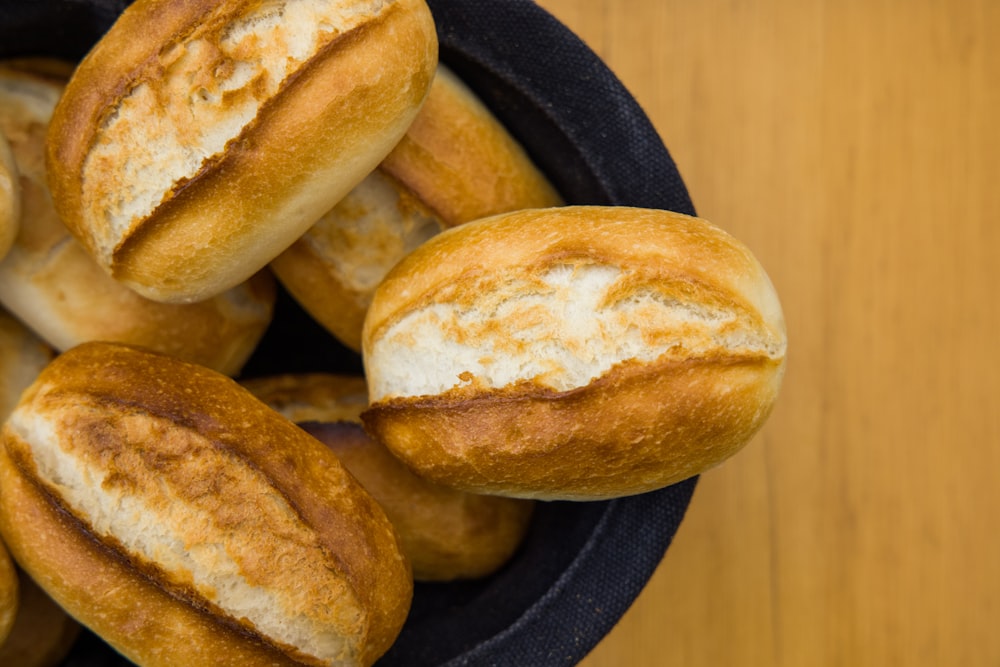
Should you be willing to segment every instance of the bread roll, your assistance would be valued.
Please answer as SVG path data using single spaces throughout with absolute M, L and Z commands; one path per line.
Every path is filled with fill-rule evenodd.
M 413 120 L 429 88 L 437 60 L 436 28 L 424 0 L 280 0 L 265 2 L 140 0 L 130 5 L 78 67 L 53 118 L 48 147 L 49 177 L 61 217 L 104 269 L 148 298 L 170 302 L 198 301 L 215 295 L 248 279 L 293 242 L 386 156 Z
M 408 132 L 379 167 L 270 264 L 278 278 L 308 313 L 349 348 L 360 352 L 362 323 L 375 286 L 399 259 L 439 231 L 482 217 L 518 209 L 556 206 L 562 203 L 558 194 L 516 141 L 466 85 L 441 64 L 424 105 Z
M 721 462 L 742 447 L 763 424 L 777 395 L 785 363 L 786 336 L 780 303 L 766 273 L 744 245 L 706 221 L 664 211 L 616 207 L 568 207 L 506 214 L 457 227 L 435 237 L 398 264 L 376 291 L 364 327 L 364 358 L 372 405 L 362 416 L 368 430 L 422 477 L 463 490 L 542 499 L 601 499 L 645 492 L 685 479 Z
M 58 356 L 26 392 L 5 425 L 0 450 L 0 530 L 16 560 L 55 601 L 129 659 L 143 665 L 369 665 L 389 647 L 405 620 L 412 594 L 412 577 L 392 528 L 381 509 L 326 448 L 224 376 L 196 365 L 119 344 L 86 343 Z
M 44 139 L 49 120 L 65 84 L 52 64 L 18 62 L 0 63 L 0 130 L 10 136 L 20 173 L 20 186 L 24 200 L 22 222 L 16 241 L 0 265 L 0 302 L 60 352 L 90 340 L 115 341 L 139 345 L 201 364 L 229 375 L 237 374 L 256 347 L 272 319 L 275 297 L 274 279 L 263 271 L 244 283 L 197 304 L 163 304 L 142 297 L 108 276 L 75 240 L 57 216 L 46 182 L 44 162 Z
M 4 257 L 10 248 L 17 233 L 21 214 L 21 196 L 17 169 L 13 154 L 4 132 L 0 129 L 0 260 Z
M 331 448 L 346 467 L 383 508 L 399 534 L 402 548 L 412 564 L 415 579 L 423 581 L 442 581 L 483 577 L 496 571 L 513 555 L 526 533 L 533 507 L 529 501 L 464 493 L 428 482 L 416 476 L 380 444 L 367 437 L 361 425 L 360 414 L 367 405 L 367 387 L 363 378 L 323 374 L 268 376 L 244 381 L 244 385 L 258 397 Z

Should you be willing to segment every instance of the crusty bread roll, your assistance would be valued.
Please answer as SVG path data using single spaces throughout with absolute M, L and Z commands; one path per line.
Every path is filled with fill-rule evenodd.
M 437 60 L 437 38 L 431 13 L 423 0 L 276 0 L 269 2 L 139 0 L 130 6 L 78 67 L 53 118 L 48 153 L 52 191 L 63 220 L 107 271 L 150 299 L 173 302 L 204 300 L 246 280 L 294 241 L 384 158 L 410 125 L 428 90 Z
M 370 665 L 395 639 L 407 615 L 412 593 L 412 576 L 393 529 L 381 509 L 340 464 L 333 453 L 227 377 L 193 364 L 119 344 L 87 343 L 57 356 L 25 393 L 4 427 L 0 452 L 0 530 L 14 558 L 57 603 L 127 657 L 141 665 Z
M 82 342 L 94 340 L 115 341 L 139 345 L 188 360 L 231 375 L 237 374 L 254 350 L 272 320 L 275 298 L 274 278 L 266 271 L 212 298 L 193 304 L 165 304 L 146 299 L 108 276 L 84 250 L 58 218 L 46 182 L 44 160 L 45 134 L 52 111 L 63 91 L 65 80 L 60 80 L 48 60 L 37 64 L 18 61 L 0 64 L 0 129 L 10 137 L 19 171 L 23 203 L 22 223 L 14 245 L 0 264 L 0 302 L 57 350 L 66 350 Z
M 17 233 L 21 214 L 21 196 L 17 169 L 13 154 L 4 132 L 0 129 L 0 260 L 4 257 L 10 248 Z
M 271 264 L 276 276 L 308 313 L 349 348 L 360 352 L 362 322 L 376 285 L 399 259 L 439 231 L 482 217 L 519 209 L 556 206 L 562 203 L 556 191 L 518 143 L 466 85 L 446 67 L 440 64 L 425 104 L 401 141 L 378 167 Z
M 252 393 L 331 448 L 346 467 L 383 508 L 399 535 L 402 548 L 412 564 L 414 579 L 422 581 L 440 581 L 477 578 L 493 573 L 509 560 L 524 538 L 534 504 L 525 500 L 469 494 L 428 482 L 416 476 L 383 446 L 366 436 L 359 416 L 367 404 L 367 387 L 364 378 L 318 373 L 313 374 L 272 376 L 245 380 L 244 384 Z
M 663 211 L 618 207 L 566 207 L 512 213 L 470 223 L 439 234 L 398 264 L 376 291 L 364 328 L 364 360 L 372 405 L 362 416 L 368 431 L 423 477 L 461 489 L 522 497 L 587 500 L 634 494 L 662 487 L 706 470 L 739 450 L 761 426 L 775 400 L 784 368 L 786 337 L 781 308 L 772 284 L 753 255 L 737 240 L 703 220 Z
M 7 639 L 0 644 L 0 665 L 22 667 L 55 667 L 63 664 L 80 632 L 80 625 L 61 608 L 20 569 L 17 568 L 18 601 L 17 610 Z

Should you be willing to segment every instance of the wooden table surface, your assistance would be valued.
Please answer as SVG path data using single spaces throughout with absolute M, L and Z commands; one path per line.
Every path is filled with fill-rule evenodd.
M 699 0 L 539 0 L 601 55 L 643 105 L 677 162 L 700 215 L 729 230 L 753 249 L 771 276 L 783 301 L 790 339 L 789 367 L 778 406 L 762 432 L 738 455 L 703 476 L 682 527 L 660 568 L 633 608 L 584 662 L 584 666 L 993 666 L 1000 665 L 1000 400 L 1000 57 L 1000 3 L 993 0 Z

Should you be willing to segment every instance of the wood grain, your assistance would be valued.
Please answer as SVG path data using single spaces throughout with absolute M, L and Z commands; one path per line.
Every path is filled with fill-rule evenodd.
M 647 589 L 621 622 L 584 662 L 585 667 L 685 665 L 1000 666 L 1000 489 L 994 481 L 1000 471 L 1000 295 L 1000 129 L 1000 4 L 991 0 L 701 0 L 543 0 L 539 2 L 599 53 L 643 105 L 680 167 L 699 213 L 747 242 L 768 270 L 782 298 L 791 337 L 789 368 L 779 405 L 764 430 L 743 452 L 703 477 L 677 538 Z

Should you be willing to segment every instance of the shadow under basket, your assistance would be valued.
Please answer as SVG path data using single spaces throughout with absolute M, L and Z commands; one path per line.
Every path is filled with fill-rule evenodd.
M 577 664 L 611 630 L 645 586 L 662 559 L 683 518 L 697 483 L 696 477 L 655 492 L 604 502 L 539 502 L 526 540 L 514 558 L 496 575 L 473 582 L 416 584 L 411 613 L 394 646 L 377 662 L 378 667 L 485 666 L 546 667 Z M 428 0 L 438 27 L 441 60 L 460 76 L 519 140 L 569 203 L 634 206 L 665 209 L 693 215 L 695 211 L 675 164 L 644 112 L 606 65 L 570 30 L 529 0 Z M 46 55 L 78 61 L 129 3 L 109 0 L 0 0 L 0 58 Z M 313 322 L 286 293 L 280 290 L 275 320 L 244 371 L 244 376 L 313 371 L 360 373 L 362 361 Z M 107 667 L 131 664 L 86 630 L 63 665 L 67 667 Z

